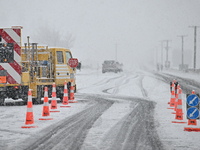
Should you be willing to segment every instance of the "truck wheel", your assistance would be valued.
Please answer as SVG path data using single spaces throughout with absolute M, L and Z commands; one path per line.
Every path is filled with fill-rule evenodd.
M 26 105 L 28 100 L 28 96 L 26 95 L 25 94 L 22 98 L 23 102 L 22 101 L 22 105 Z
M 32 104 L 37 105 L 35 104 L 39 104 L 36 98 L 32 98 Z
M 60 101 L 57 101 L 57 102 L 61 102 L 62 103 L 63 102 L 63 94 L 65 93 L 63 92 L 64 91 L 64 87 L 63 86 L 56 87 L 56 96 L 57 98 L 60 98 Z M 62 91 L 62 92 L 61 92 Z
M 4 106 L 4 102 L 5 100 L 6 99 L 2 98 L 0 100 L 0 106 Z
M 40 104 L 44 103 L 41 101 L 42 95 L 42 90 L 38 93 L 38 96 L 37 100 L 39 104 Z
M 42 99 L 42 86 L 37 86 L 37 98 L 33 99 L 35 105 L 36 104 L 42 104 L 41 97 Z
M 70 89 L 68 87 L 68 100 L 70 97 Z

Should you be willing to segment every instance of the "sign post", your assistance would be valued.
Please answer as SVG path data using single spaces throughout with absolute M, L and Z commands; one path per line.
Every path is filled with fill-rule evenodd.
M 189 94 L 185 95 L 187 96 L 187 119 L 189 119 L 188 121 L 188 125 L 194 125 L 196 126 L 197 124 L 196 119 L 199 119 L 199 94 L 194 94 L 190 95 Z M 200 132 L 200 128 L 186 127 L 184 127 L 184 131 L 187 131 L 192 132 L 190 131 Z
M 76 58 L 70 58 L 68 62 L 69 65 L 72 69 L 73 67 L 73 72 L 75 67 L 76 68 L 78 64 L 78 59 Z M 70 75 L 70 79 L 74 79 L 75 76 L 74 73 L 71 73 Z

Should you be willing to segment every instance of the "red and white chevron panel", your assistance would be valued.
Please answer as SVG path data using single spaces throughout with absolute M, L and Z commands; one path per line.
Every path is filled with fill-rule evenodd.
M 13 43 L 14 45 L 14 62 L 10 63 L 0 63 L 0 70 L 7 70 L 7 83 L 10 84 L 21 84 L 21 29 L 19 28 L 2 28 L 4 29 L 0 29 L 0 33 L 1 37 L 2 38 L 1 43 Z

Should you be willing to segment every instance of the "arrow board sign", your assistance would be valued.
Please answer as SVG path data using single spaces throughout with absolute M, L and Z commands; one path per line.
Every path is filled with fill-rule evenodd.
M 188 109 L 187 112 L 187 116 L 191 119 L 195 119 L 199 117 L 199 111 L 196 107 L 192 107 Z
M 199 97 L 197 95 L 193 94 L 191 96 L 190 94 L 187 98 L 187 104 L 190 106 L 197 106 L 199 102 Z

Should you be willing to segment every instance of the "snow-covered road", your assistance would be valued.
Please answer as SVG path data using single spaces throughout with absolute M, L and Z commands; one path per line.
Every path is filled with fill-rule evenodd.
M 170 99 L 170 89 L 169 83 L 164 82 L 163 78 L 151 73 L 136 68 L 132 71 L 126 71 L 119 73 L 110 73 L 102 74 L 100 70 L 82 70 L 77 72 L 77 92 L 74 97 L 79 103 L 70 104 L 72 108 L 59 108 L 61 113 L 50 113 L 54 119 L 49 121 L 39 121 L 42 114 L 42 105 L 33 105 L 35 125 L 39 128 L 29 129 L 22 129 L 21 126 L 25 124 L 26 106 L 4 106 L 0 107 L 0 120 L 1 124 L 0 129 L 1 133 L 0 138 L 0 146 L 2 150 L 13 149 L 80 149 L 84 150 L 105 149 L 165 149 L 199 149 L 200 145 L 199 141 L 200 137 L 198 132 L 185 132 L 183 128 L 189 126 L 186 124 L 174 124 L 170 122 L 175 121 L 175 115 L 170 113 L 174 111 L 166 108 L 169 107 L 168 103 Z M 186 106 L 186 93 L 182 93 L 183 105 L 183 121 L 187 122 L 185 112 Z M 186 77 L 184 75 L 180 74 L 181 77 Z M 197 120 L 197 127 L 200 126 Z M 58 106 L 62 105 L 59 102 Z M 175 72 L 176 76 L 179 74 Z

